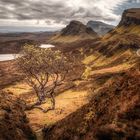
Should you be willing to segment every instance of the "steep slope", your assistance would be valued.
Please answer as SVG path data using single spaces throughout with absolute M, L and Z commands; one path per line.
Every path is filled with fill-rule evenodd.
M 109 53 L 110 55 L 114 53 L 116 53 L 121 50 L 131 49 L 129 50 L 136 52 L 140 47 L 140 19 L 139 15 L 140 11 L 140 7 L 139 9 L 129 9 L 125 11 L 124 12 L 121 21 L 117 27 L 113 30 L 104 36 L 102 40 L 102 46 L 103 46 L 107 48 L 105 53 Z M 103 51 L 103 50 L 104 49 L 100 50 Z
M 85 64 L 86 68 L 84 75 L 89 78 L 96 74 L 108 72 L 108 73 L 120 71 L 125 71 L 133 66 L 138 63 L 140 55 L 139 56 L 140 46 L 140 24 L 134 24 L 136 19 L 132 19 L 131 22 L 134 23 L 129 25 L 129 26 L 122 23 L 125 17 L 123 16 L 122 15 L 122 19 L 119 25 L 114 29 L 105 35 L 100 39 L 88 40 L 84 41 L 84 40 L 78 44 L 72 45 L 76 47 L 77 46 L 81 46 L 81 49 L 80 47 L 75 50 L 75 52 L 83 54 L 83 63 Z M 135 9 L 137 10 L 132 10 L 135 11 L 139 13 L 140 9 Z M 136 17 L 137 13 L 134 12 L 134 17 L 138 18 Z M 129 10 L 128 8 L 127 12 L 131 11 L 131 9 Z M 126 13 L 126 12 L 127 11 L 123 12 Z
M 44 128 L 44 140 L 57 140 L 59 139 L 64 140 L 66 139 L 71 140 L 117 140 L 115 139 L 124 140 L 134 139 L 136 140 L 140 139 L 140 134 L 139 136 L 140 128 L 140 100 L 139 91 L 140 81 L 139 77 L 140 75 L 140 71 L 133 70 L 125 74 L 126 73 L 119 74 L 107 82 L 106 85 L 97 92 L 93 92 L 90 103 L 86 105 L 76 112 L 70 115 L 66 118 L 55 125 Z
M 6 93 L 1 91 L 0 94 L 0 139 L 3 140 L 36 140 L 35 134 L 33 132 L 30 126 L 29 125 L 28 120 L 24 111 L 24 105 L 21 100 L 17 98 L 10 93 Z
M 87 27 L 89 27 L 93 29 L 94 31 L 100 35 L 104 35 L 105 34 L 114 28 L 115 28 L 115 26 L 104 23 L 100 21 L 90 21 L 87 23 Z
M 89 103 L 75 112 L 70 115 L 66 118 L 53 125 L 45 126 L 47 127 L 43 130 L 44 136 L 44 140 L 59 140 L 57 139 L 66 140 L 64 139 L 73 140 L 117 140 L 115 139 L 123 140 L 140 139 L 140 134 L 139 136 L 140 128 L 140 103 L 139 105 L 140 99 L 139 91 L 140 81 L 140 64 L 139 66 L 140 56 L 136 55 L 140 47 L 140 26 L 139 21 L 137 16 L 140 11 L 140 9 L 134 9 L 132 14 L 132 9 L 128 9 L 130 10 L 125 11 L 122 17 L 120 24 L 116 28 L 105 35 L 102 39 L 97 42 L 94 40 L 87 41 L 88 45 L 84 47 L 81 42 L 81 47 L 73 51 L 83 55 L 83 62 L 86 68 L 83 76 L 92 86 L 91 90 L 92 90 Z M 126 25 L 124 21 L 125 14 L 131 18 L 131 23 Z M 97 85 L 98 83 L 102 83 L 98 86 Z M 131 14 L 126 14 L 130 12 L 131 10 Z
M 87 57 L 84 62 L 87 64 L 94 69 L 98 69 L 107 68 L 115 66 L 124 66 L 129 68 L 136 64 L 139 60 L 140 55 L 139 57 L 138 53 L 140 48 L 140 24 L 138 24 L 140 20 L 138 14 L 139 16 L 140 9 L 129 9 L 124 12 L 122 19 L 119 25 L 113 30 L 108 33 L 101 39 L 100 44 L 95 47 L 92 47 L 93 53 L 92 52 L 89 56 L 91 60 L 88 63 L 86 62 L 85 61 L 89 58 Z M 126 18 L 125 14 L 126 16 L 127 14 L 127 18 L 131 19 L 131 23 L 128 25 L 125 24 Z M 135 17 L 136 18 L 131 18 L 131 17 Z M 133 14 L 132 12 L 133 10 Z
M 63 29 L 62 30 L 62 31 L 51 39 L 51 41 L 56 42 L 65 43 L 79 41 L 77 40 L 91 39 L 99 36 L 97 34 L 96 32 L 91 29 L 93 28 L 88 27 L 82 23 L 78 21 L 72 21 Z

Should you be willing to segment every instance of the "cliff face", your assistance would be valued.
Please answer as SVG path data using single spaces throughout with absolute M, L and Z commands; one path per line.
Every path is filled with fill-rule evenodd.
M 36 138 L 32 130 L 29 125 L 28 120 L 24 111 L 24 105 L 23 105 L 21 100 L 15 97 L 10 93 L 0 92 L 0 140 L 36 140 Z
M 62 30 L 61 33 L 62 36 L 75 35 L 79 35 L 86 34 L 95 35 L 96 37 L 97 33 L 92 30 L 92 28 L 88 27 L 80 22 L 78 21 L 71 21 L 69 25 L 67 25 L 67 27 Z
M 130 49 L 132 54 L 131 53 L 132 57 L 135 56 L 136 53 L 140 47 L 140 8 L 134 8 L 136 9 L 131 9 L 125 10 L 122 16 L 122 18 L 118 26 L 114 29 L 105 35 L 102 40 L 103 41 L 101 47 L 100 52 L 102 52 L 106 55 L 109 56 L 119 53 L 117 52 L 122 52 L 127 50 Z M 105 48 L 107 49 L 104 49 Z
M 140 25 L 140 8 L 136 8 L 134 9 L 129 9 L 124 11 L 121 21 L 119 25 L 120 26 L 124 25 L 125 26 L 134 25 L 132 24 L 139 25 Z

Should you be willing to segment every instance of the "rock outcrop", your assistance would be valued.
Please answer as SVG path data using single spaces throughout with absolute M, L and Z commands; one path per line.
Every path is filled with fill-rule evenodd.
M 30 127 L 29 124 L 28 120 L 24 111 L 25 107 L 21 100 L 12 95 L 12 93 L 10 93 L 0 92 L 0 140 L 36 140 L 36 137 L 34 133 Z
M 120 26 L 125 25 L 123 26 L 136 25 L 140 25 L 140 8 L 134 8 L 132 9 L 128 9 L 124 11 L 122 18 L 119 25 Z
M 67 27 L 65 28 L 61 31 L 61 35 L 64 36 L 68 36 L 69 35 L 73 36 L 78 35 L 86 35 L 87 34 L 95 36 L 98 34 L 96 32 L 91 29 L 93 28 L 88 27 L 82 23 L 78 21 L 71 21 L 69 25 L 65 26 Z

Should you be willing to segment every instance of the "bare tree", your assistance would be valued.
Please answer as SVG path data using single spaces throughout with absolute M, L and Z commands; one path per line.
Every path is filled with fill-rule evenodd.
M 69 61 L 68 63 L 68 58 L 64 56 L 64 54 L 59 51 L 55 51 L 51 49 L 44 49 L 29 45 L 26 45 L 21 53 L 22 57 L 19 57 L 17 60 L 17 64 L 20 69 L 24 75 L 27 82 L 34 90 L 38 99 L 36 103 L 31 106 L 30 108 L 38 108 L 42 110 L 44 111 L 42 112 L 48 112 L 46 111 L 55 109 L 55 99 L 54 95 L 56 87 L 60 85 L 65 80 L 66 76 L 71 68 L 72 68 L 72 63 L 71 65 Z M 50 109 L 45 110 L 38 106 L 45 102 L 47 98 L 50 98 L 51 100 L 52 105 Z

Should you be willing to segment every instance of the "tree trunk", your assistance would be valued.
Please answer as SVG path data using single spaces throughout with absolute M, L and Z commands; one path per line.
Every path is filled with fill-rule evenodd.
M 38 98 L 38 101 L 32 105 L 27 107 L 26 109 L 29 110 L 36 108 L 43 111 L 44 113 L 48 113 L 47 112 L 55 109 L 56 102 L 55 104 L 55 101 L 54 92 L 53 90 L 50 94 L 51 100 L 51 107 L 47 109 L 43 109 L 42 107 L 38 107 L 42 104 L 45 103 L 46 97 L 44 96 L 45 94 L 44 95 L 44 90 L 39 90 L 41 91 L 36 93 Z
M 55 93 L 51 94 L 51 98 L 52 108 L 53 111 L 55 108 L 55 99 L 54 94 Z

